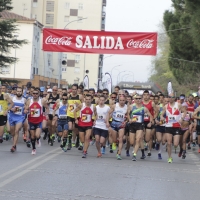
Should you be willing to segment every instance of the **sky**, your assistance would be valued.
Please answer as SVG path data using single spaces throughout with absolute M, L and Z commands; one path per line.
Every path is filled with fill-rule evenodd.
M 171 0 L 111 0 L 107 0 L 106 13 L 106 31 L 129 32 L 159 32 L 159 25 L 163 20 L 163 15 L 166 10 L 171 10 Z M 113 84 L 117 84 L 117 76 L 119 81 L 134 81 L 147 82 L 151 72 L 151 62 L 154 56 L 146 56 L 124 55 L 104 55 L 104 60 L 103 73 L 110 72 L 110 74 L 112 69 Z

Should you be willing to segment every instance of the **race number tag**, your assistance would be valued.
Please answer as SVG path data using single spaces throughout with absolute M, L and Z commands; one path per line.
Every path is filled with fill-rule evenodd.
M 86 114 L 82 114 L 81 119 L 82 122 L 86 123 L 91 122 L 91 115 Z
M 123 113 L 117 112 L 116 115 L 116 117 L 120 119 L 124 119 L 125 115 Z
M 40 117 L 40 109 L 31 109 L 31 117 Z
M 176 117 L 174 116 L 168 116 L 168 122 L 171 123 L 176 123 L 177 121 L 176 122 Z
M 70 104 L 69 106 L 69 110 L 70 112 L 74 112 L 74 111 L 76 108 L 76 104 Z
M 59 119 L 67 119 L 67 115 L 59 115 Z
M 105 115 L 101 113 L 101 114 L 98 115 L 98 119 L 96 120 L 103 122 L 105 122 L 106 118 L 106 115 Z
M 132 122 L 136 122 L 141 123 L 142 121 L 142 116 L 137 115 L 133 115 L 132 118 Z
M 22 115 L 22 107 L 16 106 L 15 107 L 15 112 L 13 112 L 17 115 Z

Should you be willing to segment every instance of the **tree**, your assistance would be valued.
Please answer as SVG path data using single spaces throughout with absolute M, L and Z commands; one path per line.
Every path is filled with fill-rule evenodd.
M 2 20 L 1 17 L 1 12 L 11 10 L 12 8 L 11 3 L 12 5 L 12 0 L 0 0 L 0 68 L 4 68 L 9 66 L 17 61 L 18 60 L 14 57 L 12 57 L 9 55 L 12 48 L 18 48 L 24 44 L 28 43 L 24 40 L 17 40 L 14 36 L 17 30 L 17 25 L 15 24 L 16 20 Z
M 198 30 L 191 27 L 193 21 L 193 27 L 199 22 L 199 17 L 197 21 L 194 20 L 200 15 L 197 11 L 199 11 L 200 7 L 199 3 L 194 0 L 172 0 L 174 9 L 174 11 L 166 11 L 164 14 L 164 25 L 166 30 L 169 37 L 169 49 L 168 60 L 169 66 L 172 72 L 179 84 L 183 85 L 188 84 L 194 88 L 199 84 L 200 70 L 200 36 L 198 31 L 198 37 L 196 37 L 197 31 L 195 33 L 194 29 Z M 193 10 L 195 6 L 198 7 L 195 17 L 193 17 Z M 188 2 L 191 1 L 189 10 L 188 6 L 189 6 Z M 198 43 L 194 41 L 198 41 L 199 45 Z

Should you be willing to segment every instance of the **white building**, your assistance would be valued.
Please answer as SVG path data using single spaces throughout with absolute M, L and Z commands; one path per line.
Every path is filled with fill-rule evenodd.
M 105 10 L 106 6 L 106 0 L 13 0 L 13 12 L 23 14 L 25 17 L 37 19 L 40 22 L 47 28 L 54 28 L 65 29 L 63 28 L 74 30 L 94 30 L 96 31 L 105 30 L 105 20 L 106 14 Z M 103 55 L 93 54 L 65 53 L 60 54 L 58 53 L 51 53 L 45 52 L 40 56 L 41 60 L 40 65 L 44 65 L 44 70 L 43 74 L 48 77 L 51 76 L 58 79 L 59 70 L 59 66 L 62 71 L 62 79 L 66 79 L 69 84 L 78 83 L 82 82 L 86 70 L 89 70 L 89 81 L 90 87 L 94 88 L 97 81 L 98 77 L 101 78 L 101 70 Z M 61 65 L 61 60 L 66 60 L 67 65 Z M 83 20 L 79 21 L 78 20 L 84 18 L 88 18 Z M 67 23 L 74 21 L 74 22 L 69 24 Z
M 18 29 L 16 33 L 15 32 L 15 37 L 19 40 L 26 40 L 28 44 L 26 44 L 21 47 L 10 49 L 11 50 L 9 56 L 11 56 L 18 59 L 18 62 L 17 62 L 9 67 L 1 69 L 2 74 L 2 78 L 6 78 L 27 79 L 32 79 L 34 74 L 38 74 L 39 72 L 39 65 L 41 46 L 40 42 L 41 38 L 41 33 L 43 25 L 37 21 L 33 19 L 27 18 L 8 11 L 3 11 L 1 14 L 1 19 L 6 20 L 15 19 L 16 21 L 17 29 Z

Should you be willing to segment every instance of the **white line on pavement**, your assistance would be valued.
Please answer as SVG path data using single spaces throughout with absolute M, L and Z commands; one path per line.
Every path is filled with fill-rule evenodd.
M 0 178 L 2 178 L 20 169 L 27 166 L 28 165 L 34 162 L 35 162 L 40 159 L 47 156 L 52 153 L 56 152 L 59 148 L 57 148 L 53 150 L 40 156 L 36 157 L 30 161 L 27 162 L 11 170 L 0 175 Z M 31 157 L 31 154 L 30 155 Z
M 59 155 L 57 154 L 61 154 L 64 152 L 57 152 L 59 153 L 55 154 L 49 156 L 41 161 L 39 161 L 35 164 L 33 166 L 32 165 L 30 169 L 26 169 L 9 178 L 4 181 L 0 183 L 0 188 L 3 187 L 8 184 L 20 177 L 36 168 L 37 167 L 48 161 L 57 156 Z M 47 154 L 45 154 L 42 157 L 46 156 Z M 56 150 L 58 150 L 57 148 Z M 49 154 L 50 154 L 49 152 L 48 155 Z M 41 155 L 40 157 L 41 159 Z M 27 163 L 26 164 L 27 166 Z

